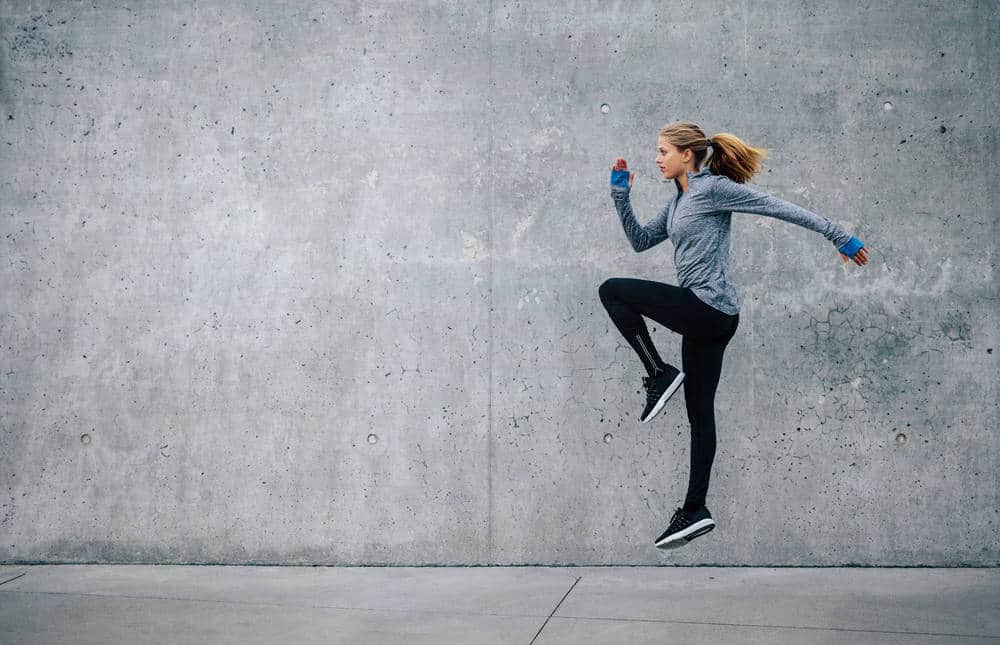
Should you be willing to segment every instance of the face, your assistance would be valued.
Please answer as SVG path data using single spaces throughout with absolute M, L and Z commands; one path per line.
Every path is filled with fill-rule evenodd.
M 665 138 L 661 137 L 658 141 L 658 151 L 656 162 L 665 178 L 669 179 L 673 179 L 684 174 L 689 169 L 689 164 L 693 158 L 693 153 L 689 150 L 685 150 L 683 154 L 672 144 L 668 142 Z

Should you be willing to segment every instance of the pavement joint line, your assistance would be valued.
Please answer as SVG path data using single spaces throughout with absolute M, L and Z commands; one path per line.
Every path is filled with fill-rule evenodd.
M 801 630 L 849 632 L 884 634 L 915 635 L 942 636 L 964 638 L 979 638 L 1000 639 L 1000 635 L 978 634 L 969 634 L 938 632 L 905 631 L 840 627 L 803 626 L 789 625 L 755 624 L 685 620 L 657 619 L 647 618 L 630 618 L 562 615 L 554 618 L 561 619 L 659 623 L 716 626 Z
M 582 578 L 582 576 L 578 576 L 574 582 L 557 604 L 530 642 L 529 645 L 533 645 L 535 641 L 544 629 L 547 624 L 566 598 L 572 591 Z
M 0 585 L 2 585 L 17 579 L 26 575 L 26 574 L 27 573 L 23 572 L 19 574 L 5 580 L 0 581 Z

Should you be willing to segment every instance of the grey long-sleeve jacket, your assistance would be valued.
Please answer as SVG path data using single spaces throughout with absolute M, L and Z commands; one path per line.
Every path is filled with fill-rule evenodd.
M 644 251 L 669 238 L 674 244 L 674 258 L 679 286 L 690 288 L 699 299 L 722 312 L 733 315 L 740 311 L 740 302 L 731 277 L 729 260 L 731 217 L 733 211 L 764 215 L 790 222 L 820 233 L 839 248 L 851 240 L 852 236 L 848 231 L 827 219 L 796 205 L 732 180 L 726 176 L 712 174 L 707 166 L 698 172 L 687 172 L 688 190 L 682 192 L 676 179 L 678 193 L 645 227 L 636 221 L 629 200 L 629 189 L 612 185 L 611 194 L 627 237 L 636 252 Z

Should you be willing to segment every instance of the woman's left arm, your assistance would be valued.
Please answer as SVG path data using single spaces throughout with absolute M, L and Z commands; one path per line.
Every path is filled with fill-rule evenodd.
M 793 203 L 786 201 L 733 180 L 723 175 L 718 175 L 713 180 L 711 191 L 713 206 L 718 210 L 724 212 L 740 212 L 758 214 L 772 217 L 793 223 L 819 233 L 835 245 L 843 256 L 855 259 L 859 251 L 865 245 L 848 231 L 830 220 Z

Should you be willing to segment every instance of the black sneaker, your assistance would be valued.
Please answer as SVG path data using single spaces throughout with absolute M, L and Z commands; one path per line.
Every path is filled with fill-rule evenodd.
M 654 543 L 659 548 L 673 549 L 681 547 L 698 537 L 712 530 L 716 526 L 707 508 L 703 506 L 699 511 L 688 512 L 679 507 L 675 512 L 667 529 Z
M 668 364 L 665 370 L 660 370 L 652 377 L 643 377 L 643 386 L 647 391 L 647 402 L 645 408 L 640 417 L 640 422 L 645 423 L 649 421 L 659 413 L 669 398 L 674 394 L 685 378 L 685 374 Z

